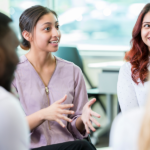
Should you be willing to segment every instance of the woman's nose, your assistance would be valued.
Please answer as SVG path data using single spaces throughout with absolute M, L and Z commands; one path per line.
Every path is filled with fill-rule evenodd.
M 60 34 L 59 30 L 55 28 L 53 28 L 52 31 L 52 36 L 57 36 L 57 38 Z

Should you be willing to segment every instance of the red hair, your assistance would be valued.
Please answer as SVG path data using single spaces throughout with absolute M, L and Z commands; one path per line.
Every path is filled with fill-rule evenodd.
M 148 47 L 143 41 L 141 37 L 141 33 L 142 23 L 144 17 L 150 10 L 150 3 L 148 3 L 143 9 L 139 15 L 135 25 L 133 29 L 131 43 L 132 46 L 130 51 L 125 54 L 125 60 L 129 61 L 130 62 L 132 67 L 131 68 L 132 75 L 131 75 L 134 82 L 137 84 L 139 83 L 138 80 L 139 78 L 142 83 L 145 83 L 143 82 L 147 81 L 148 74 L 149 56 L 149 51 Z

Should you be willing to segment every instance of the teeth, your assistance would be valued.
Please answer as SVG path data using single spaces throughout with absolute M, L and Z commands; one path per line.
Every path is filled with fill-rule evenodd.
M 52 41 L 49 43 L 58 43 L 58 41 Z

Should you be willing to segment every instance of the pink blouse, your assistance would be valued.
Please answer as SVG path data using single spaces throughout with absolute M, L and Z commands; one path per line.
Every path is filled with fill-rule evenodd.
M 19 99 L 24 111 L 27 116 L 32 114 L 42 109 L 47 107 L 63 97 L 67 93 L 67 99 L 63 104 L 69 104 L 73 103 L 74 105 L 72 109 L 76 113 L 72 115 L 65 115 L 74 120 L 70 123 L 66 121 L 62 120 L 66 127 L 67 128 L 62 128 L 57 122 L 53 121 L 46 121 L 33 130 L 31 134 L 31 148 L 35 148 L 48 145 L 65 142 L 69 141 L 73 141 L 76 139 L 81 139 L 88 136 L 85 131 L 82 135 L 76 127 L 75 123 L 77 118 L 82 114 L 82 108 L 88 101 L 87 93 L 82 73 L 79 67 L 72 63 L 64 60 L 60 58 L 56 57 L 56 68 L 47 87 L 46 88 L 40 77 L 34 68 L 27 59 L 25 55 L 20 57 L 20 61 L 18 65 L 17 69 L 15 73 L 15 78 L 12 85 L 16 90 L 19 95 Z

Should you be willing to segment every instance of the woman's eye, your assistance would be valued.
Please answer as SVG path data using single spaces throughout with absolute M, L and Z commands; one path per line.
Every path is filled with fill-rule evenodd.
M 59 25 L 57 25 L 56 28 L 59 29 Z
M 147 23 L 146 25 L 143 26 L 147 28 L 150 27 L 149 23 L 148 25 Z
M 43 30 L 49 31 L 50 29 L 50 27 L 48 27 Z

